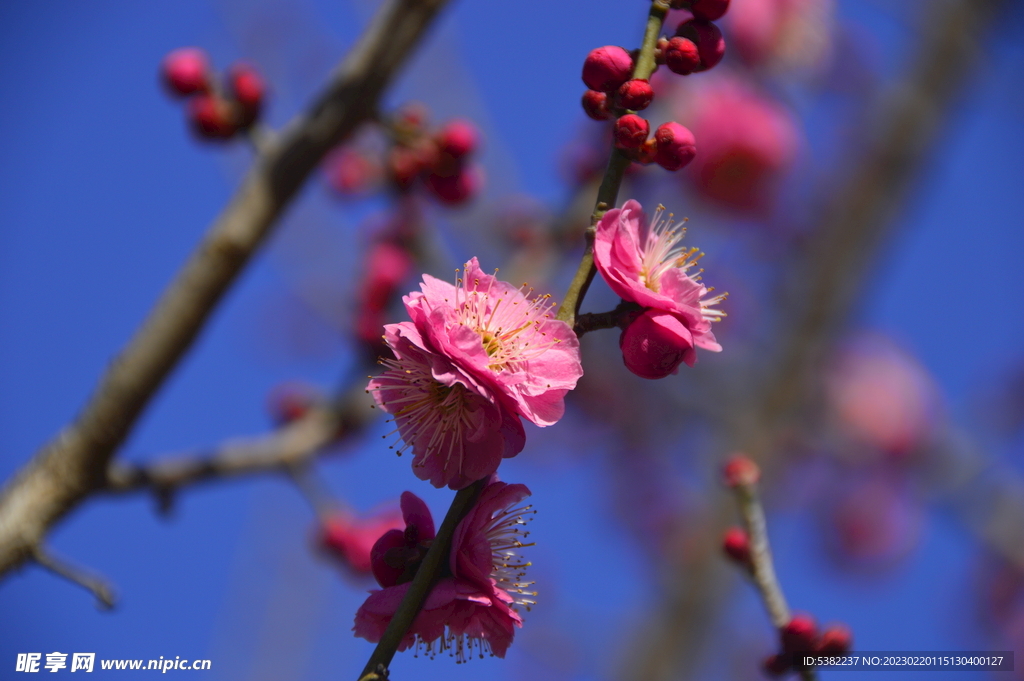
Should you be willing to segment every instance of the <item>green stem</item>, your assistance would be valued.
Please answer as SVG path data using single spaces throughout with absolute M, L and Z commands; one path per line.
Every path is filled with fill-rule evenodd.
M 487 480 L 482 479 L 457 492 L 447 513 L 404 598 L 359 677 L 360 679 L 375 674 L 379 666 L 387 668 L 437 580 L 450 555 L 452 538 L 456 527 L 471 509 Z
M 615 205 L 624 174 L 631 161 L 622 151 L 615 147 L 613 143 L 608 165 L 600 186 L 586 237 L 586 245 L 583 257 L 557 313 L 557 318 L 573 326 L 587 292 L 596 272 L 593 259 L 593 246 L 595 227 L 605 212 Z M 655 50 L 668 10 L 666 0 L 652 0 L 644 35 L 633 73 L 633 79 L 648 79 L 657 67 L 654 56 Z

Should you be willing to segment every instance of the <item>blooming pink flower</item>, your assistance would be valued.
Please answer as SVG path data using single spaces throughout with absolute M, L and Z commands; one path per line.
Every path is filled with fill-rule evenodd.
M 412 321 L 427 347 L 442 355 L 462 372 L 476 380 L 515 412 L 539 426 L 549 426 L 558 421 L 564 413 L 564 395 L 575 386 L 582 373 L 578 338 L 568 325 L 548 314 L 553 306 L 547 295 L 530 299 L 526 292 L 481 271 L 477 258 L 465 263 L 465 271 L 455 286 L 425 274 L 420 292 L 413 292 L 403 299 Z
M 523 581 L 525 564 L 514 552 L 525 545 L 522 541 L 528 534 L 521 529 L 532 510 L 519 504 L 530 494 L 525 485 L 509 485 L 492 478 L 472 510 L 456 527 L 449 559 L 450 576 L 444 578 L 435 585 L 398 649 L 423 648 L 429 656 L 449 649 L 458 662 L 466 661 L 471 654 L 504 656 L 522 620 L 517 608 L 532 606 L 535 593 L 525 590 L 531 583 Z M 356 613 L 354 632 L 372 642 L 379 641 L 409 588 L 409 582 L 392 583 L 387 572 L 381 590 L 374 590 Z M 423 502 L 407 491 L 403 496 L 403 513 L 407 507 L 426 510 L 426 520 L 411 521 L 404 535 L 396 530 L 381 538 L 374 550 L 382 556 L 390 556 L 394 566 L 405 556 L 415 569 L 422 558 L 408 542 L 409 533 L 423 537 L 423 530 L 429 520 L 429 539 L 433 539 L 433 523 Z
M 385 326 L 385 341 L 396 357 L 382 360 L 386 372 L 370 381 L 368 387 L 383 410 L 393 415 L 397 430 L 404 442 L 398 453 L 410 447 L 414 451 L 413 472 L 421 479 L 428 480 L 436 487 L 462 488 L 495 472 L 501 460 L 518 454 L 525 446 L 525 434 L 519 418 L 485 384 L 472 374 L 460 368 L 445 356 L 431 350 L 417 328 L 410 321 Z
M 347 511 L 336 511 L 322 520 L 317 529 L 317 540 L 321 548 L 329 555 L 338 559 L 341 564 L 359 574 L 369 574 L 371 570 L 371 550 L 377 541 L 387 532 L 403 526 L 403 519 L 396 509 L 389 509 L 367 517 L 359 517 Z
M 597 269 L 614 292 L 624 299 L 648 308 L 668 313 L 677 319 L 691 339 L 681 332 L 677 346 L 687 345 L 717 352 L 722 350 L 711 330 L 711 322 L 719 320 L 723 313 L 712 307 L 724 299 L 725 294 L 704 299 L 712 291 L 700 283 L 700 277 L 689 274 L 702 255 L 696 248 L 684 248 L 679 244 L 685 233 L 681 223 L 673 223 L 671 214 L 663 220 L 664 207 L 659 206 L 652 221 L 648 222 L 640 204 L 631 199 L 621 208 L 609 210 L 598 223 L 595 235 L 594 258 Z M 692 366 L 696 359 L 696 353 L 692 351 L 683 354 L 682 360 Z

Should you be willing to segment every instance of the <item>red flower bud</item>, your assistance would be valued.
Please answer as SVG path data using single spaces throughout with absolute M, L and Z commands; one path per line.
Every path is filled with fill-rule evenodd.
M 664 52 L 664 63 L 672 72 L 682 75 L 689 75 L 700 68 L 700 58 L 697 45 L 690 39 L 677 36 L 669 40 Z
M 203 93 L 196 96 L 188 103 L 188 117 L 195 133 L 203 138 L 224 140 L 233 136 L 238 128 L 235 118 L 233 107 L 228 103 L 210 94 Z
M 619 103 L 622 108 L 637 111 L 645 109 L 653 100 L 654 96 L 654 92 L 648 80 L 644 79 L 633 79 L 624 83 L 618 90 Z
M 658 379 L 677 373 L 679 365 L 687 359 L 690 365 L 695 355 L 690 331 L 674 315 L 654 310 L 648 310 L 638 316 L 625 328 L 620 336 L 620 347 L 626 367 L 635 374 L 643 378 Z
M 694 17 L 706 21 L 715 21 L 721 18 L 727 11 L 731 0 L 693 0 L 690 10 Z
M 790 656 L 777 654 L 770 656 L 764 660 L 763 667 L 766 673 L 770 676 L 777 677 L 785 675 L 791 668 L 791 661 Z
M 231 91 L 240 108 L 241 114 L 239 123 L 243 127 L 248 127 L 258 118 L 263 102 L 266 90 L 264 80 L 255 68 L 248 64 L 240 63 L 233 66 L 229 73 L 229 80 Z
M 607 106 L 607 94 L 594 90 L 586 90 L 583 95 L 582 100 L 582 105 L 587 116 L 595 120 L 606 120 L 612 115 Z
M 633 69 L 633 61 L 629 53 L 621 47 L 613 46 L 607 46 L 593 49 L 588 55 L 584 63 L 582 78 L 589 89 L 607 92 L 614 91 L 631 77 Z
M 731 560 L 738 564 L 747 567 L 750 563 L 750 548 L 749 537 L 747 533 L 744 529 L 737 527 L 731 527 L 725 533 L 723 539 L 723 551 Z
M 816 624 L 812 616 L 805 614 L 797 614 L 792 616 L 791 620 L 781 628 L 781 638 L 784 651 L 789 652 L 808 652 L 814 650 L 817 636 Z
M 660 125 L 654 134 L 657 144 L 657 151 L 656 162 L 668 171 L 677 171 L 692 161 L 696 154 L 695 140 L 693 134 L 685 127 L 675 122 L 670 122 Z
M 452 175 L 440 175 L 432 172 L 427 179 L 427 187 L 442 203 L 453 205 L 461 204 L 472 198 L 478 191 L 482 182 L 481 174 L 478 167 L 461 167 Z
M 648 138 L 636 152 L 636 161 L 644 165 L 648 165 L 655 162 L 657 153 L 657 141 L 653 138 Z
M 737 454 L 730 458 L 726 463 L 723 469 L 723 475 L 726 486 L 735 487 L 742 485 L 749 486 L 757 483 L 760 477 L 760 470 L 756 463 L 748 457 L 742 454 Z
M 841 655 L 849 652 L 852 646 L 852 634 L 847 626 L 840 624 L 829 626 L 822 634 L 815 647 L 815 651 L 820 653 L 827 654 Z
M 615 124 L 614 133 L 616 144 L 619 148 L 626 149 L 637 149 L 644 143 L 648 136 L 650 130 L 648 121 L 635 114 L 627 114 L 618 118 Z
M 460 159 L 470 154 L 476 149 L 478 141 L 478 134 L 474 125 L 466 120 L 457 119 L 447 123 L 438 133 L 436 139 L 439 150 L 454 159 Z
M 206 92 L 209 88 L 209 63 L 206 53 L 202 49 L 191 47 L 174 50 L 165 57 L 161 65 L 161 75 L 166 85 L 172 94 L 183 96 L 199 92 Z
M 683 23 L 677 28 L 676 35 L 690 40 L 696 44 L 701 64 L 695 71 L 706 71 L 719 63 L 724 55 L 725 49 L 725 42 L 720 30 L 711 22 L 694 19 Z

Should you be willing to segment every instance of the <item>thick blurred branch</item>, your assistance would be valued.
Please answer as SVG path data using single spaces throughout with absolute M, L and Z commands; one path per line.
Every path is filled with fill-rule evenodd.
M 825 187 L 816 222 L 799 254 L 781 301 L 778 329 L 781 336 L 775 358 L 762 363 L 772 369 L 755 391 L 745 382 L 742 389 L 749 394 L 735 395 L 724 404 L 747 404 L 731 431 L 735 444 L 756 458 L 767 472 L 771 471 L 773 449 L 793 424 L 791 419 L 812 396 L 812 381 L 826 348 L 847 320 L 863 290 L 870 263 L 894 229 L 893 218 L 903 204 L 942 123 L 943 115 L 978 60 L 982 35 L 995 16 L 1002 0 L 950 0 L 928 5 L 919 45 L 908 71 L 873 108 L 853 141 L 851 171 L 839 188 Z M 665 566 L 668 583 L 687 586 L 666 589 L 624 666 L 622 678 L 649 681 L 684 678 L 697 670 L 701 648 L 687 645 L 688 640 L 704 636 L 727 591 L 719 580 L 703 581 L 719 559 L 718 535 L 694 531 L 686 563 Z M 730 516 L 723 502 L 708 514 L 722 529 Z M 694 597 L 690 592 L 696 590 L 708 596 Z
M 215 221 L 200 246 L 171 283 L 133 339 L 109 367 L 82 413 L 50 442 L 0 491 L 0 576 L 29 558 L 50 527 L 90 494 L 106 485 L 107 465 L 154 394 L 190 346 L 217 305 L 325 153 L 371 116 L 383 91 L 447 0 L 390 0 L 333 75 L 329 84 L 307 113 L 294 119 L 279 136 L 267 142 L 227 207 Z

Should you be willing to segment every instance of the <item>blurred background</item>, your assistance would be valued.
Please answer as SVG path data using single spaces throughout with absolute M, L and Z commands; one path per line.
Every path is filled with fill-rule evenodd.
M 735 0 L 723 21 L 727 55 L 716 69 L 686 77 L 658 71 L 652 124 L 675 119 L 694 130 L 699 156 L 682 172 L 635 166 L 620 194 L 689 218 L 687 241 L 706 251 L 704 282 L 731 293 L 715 333 L 725 349 L 662 381 L 643 381 L 622 367 L 615 330 L 584 337 L 584 378 L 557 427 L 528 429 L 527 449 L 501 467 L 501 479 L 530 486 L 537 511 L 528 557 L 540 596 L 505 660 L 431 661 L 398 654 L 392 678 L 756 679 L 777 641 L 757 594 L 720 552 L 722 532 L 739 517 L 718 475 L 725 456 L 742 448 L 760 461 L 777 572 L 792 608 L 852 628 L 855 650 L 1015 650 L 1024 642 L 1024 304 L 1024 192 L 1024 9 L 1017 2 Z M 119 458 L 141 464 L 270 431 L 311 400 L 362 381 L 377 325 L 406 318 L 394 297 L 413 288 L 423 270 L 448 280 L 467 257 L 560 298 L 579 259 L 586 222 L 608 149 L 608 124 L 587 120 L 580 107 L 582 59 L 596 46 L 639 46 L 647 3 L 451 3 L 387 94 L 384 117 L 428 137 L 456 117 L 473 123 L 480 139 L 456 196 L 423 182 L 396 190 L 393 128 L 368 127 L 324 163 L 141 420 Z M 276 128 L 307 106 L 376 8 L 372 1 L 226 1 L 171 3 L 6 3 L 0 7 L 0 126 L 0 478 L 6 480 L 83 405 L 96 382 L 225 203 L 254 154 L 242 138 L 213 144 L 190 133 L 182 102 L 169 97 L 157 76 L 163 56 L 180 46 L 202 46 L 219 72 L 244 59 L 261 72 L 269 91 L 262 121 Z M 284 475 L 259 475 L 190 486 L 163 500 L 148 492 L 95 496 L 54 529 L 54 552 L 111 581 L 120 598 L 113 612 L 98 611 L 89 593 L 30 564 L 0 584 L 0 676 L 9 677 L 18 652 L 95 652 L 98 658 L 206 658 L 216 679 L 322 679 L 357 675 L 373 646 L 351 634 L 352 619 L 373 581 L 320 544 L 315 502 L 368 518 L 387 511 L 409 489 L 442 517 L 453 493 L 421 483 L 380 437 L 391 429 L 378 420 L 320 453 L 303 492 Z M 582 309 L 608 311 L 618 300 L 598 279 Z M 367 267 L 387 281 L 368 292 Z

